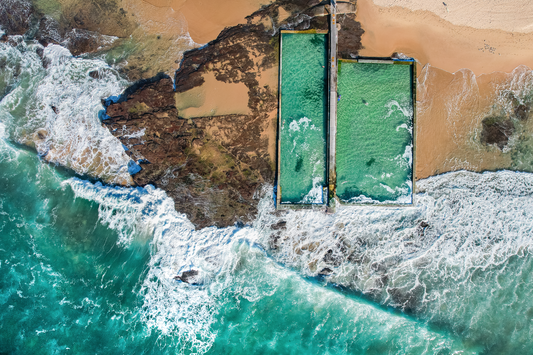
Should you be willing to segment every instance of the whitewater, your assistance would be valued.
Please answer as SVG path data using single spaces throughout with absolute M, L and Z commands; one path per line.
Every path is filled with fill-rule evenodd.
M 128 84 L 101 59 L 73 58 L 64 48 L 25 43 L 21 37 L 16 45 L 0 44 L 0 279 L 0 352 L 19 354 L 249 354 L 527 354 L 533 352 L 532 322 L 533 312 L 532 284 L 533 174 L 506 171 L 479 173 L 460 171 L 417 181 L 414 207 L 339 207 L 333 215 L 309 210 L 275 213 L 271 185 L 263 188 L 258 217 L 250 226 L 195 229 L 186 216 L 176 211 L 173 202 L 162 190 L 152 187 L 116 187 L 87 179 L 97 175 L 107 182 L 127 181 L 128 158 L 119 142 L 99 124 L 100 99 L 120 93 Z M 191 269 L 199 272 L 191 285 L 174 278 Z M 104 80 L 94 80 L 87 74 L 94 69 L 106 74 Z

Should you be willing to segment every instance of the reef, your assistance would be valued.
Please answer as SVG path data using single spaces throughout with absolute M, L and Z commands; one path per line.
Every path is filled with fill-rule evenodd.
M 246 24 L 227 28 L 213 41 L 201 48 L 186 52 L 174 79 L 174 88 L 171 78 L 162 74 L 148 81 L 140 81 L 130 88 L 115 102 L 105 102 L 107 116 L 103 123 L 123 143 L 131 157 L 138 162 L 142 170 L 133 176 L 135 183 L 141 185 L 151 184 L 164 189 L 175 202 L 177 211 L 184 212 L 198 228 L 214 225 L 219 227 L 247 223 L 255 218 L 259 196 L 265 183 L 273 184 L 275 176 L 277 116 L 277 74 L 279 63 L 279 29 L 328 29 L 327 16 L 314 16 L 323 5 L 317 2 L 296 2 L 277 2 L 265 7 L 248 17 Z M 217 81 L 229 84 L 244 84 L 247 92 L 247 114 L 238 113 L 184 117 L 178 108 L 183 94 L 198 88 L 202 90 L 207 75 L 214 75 Z M 353 13 L 340 15 L 349 35 L 341 31 L 341 47 L 347 55 L 356 55 L 359 48 L 361 31 Z M 279 16 L 281 12 L 291 14 L 284 19 Z M 360 32 L 353 32 L 354 26 Z
M 8 35 L 23 35 L 30 40 L 35 39 L 45 46 L 50 43 L 61 45 L 70 50 L 73 55 L 79 55 L 109 49 L 117 38 L 131 35 L 135 25 L 126 17 L 126 13 L 119 8 L 115 1 L 95 0 L 73 2 L 63 6 L 59 3 L 52 2 L 48 7 L 40 2 L 25 0 L 7 0 L 0 2 L 0 27 Z

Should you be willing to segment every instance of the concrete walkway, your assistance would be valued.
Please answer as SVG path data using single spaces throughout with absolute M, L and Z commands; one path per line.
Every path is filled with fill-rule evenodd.
M 336 125 L 337 99 L 337 71 L 337 29 L 336 6 L 335 0 L 330 0 L 330 26 L 329 51 L 330 63 L 329 86 L 329 133 L 328 162 L 328 180 L 330 195 L 334 192 L 336 184 L 336 167 L 335 163 L 336 159 Z

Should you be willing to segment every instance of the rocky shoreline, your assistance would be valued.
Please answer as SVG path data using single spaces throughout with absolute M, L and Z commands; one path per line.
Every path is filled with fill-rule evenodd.
M 185 214 L 197 228 L 250 223 L 257 215 L 257 205 L 264 187 L 274 183 L 275 175 L 278 98 L 279 38 L 280 29 L 328 29 L 327 3 L 314 0 L 278 0 L 267 5 L 245 18 L 241 24 L 227 27 L 212 41 L 200 47 L 190 44 L 179 47 L 175 38 L 143 31 L 134 14 L 123 9 L 120 1 L 91 0 L 87 2 L 54 0 L 55 7 L 43 8 L 41 3 L 27 0 L 0 2 L 0 27 L 5 33 L 0 40 L 11 43 L 14 35 L 23 35 L 25 40 L 35 40 L 43 45 L 58 44 L 67 48 L 75 56 L 102 58 L 133 84 L 117 97 L 103 99 L 102 124 L 117 138 L 132 161 L 129 168 L 134 184 L 140 186 L 151 184 L 164 190 L 175 202 L 176 210 Z M 435 83 L 448 90 L 451 75 L 428 66 L 421 69 L 418 85 L 417 150 L 417 179 L 449 171 L 464 169 L 478 171 L 504 169 L 533 171 L 531 132 L 531 100 L 529 73 L 525 67 L 499 79 L 505 85 L 478 86 L 484 90 L 469 100 L 457 101 L 470 116 L 454 121 L 444 109 L 452 97 L 441 103 L 445 94 L 431 95 L 426 89 Z M 354 58 L 364 48 L 361 41 L 364 31 L 355 16 L 356 1 L 340 2 L 338 52 L 339 58 Z M 93 70 L 87 74 L 94 80 L 104 80 L 105 73 Z M 514 75 L 525 82 L 516 87 L 512 86 Z M 485 106 L 491 109 L 485 112 L 479 108 Z M 476 106 L 480 113 L 470 112 Z
M 152 184 L 166 191 L 175 202 L 177 210 L 186 214 L 196 227 L 216 226 L 220 227 L 247 223 L 255 218 L 262 185 L 273 184 L 275 176 L 277 121 L 277 83 L 279 60 L 279 29 L 328 29 L 326 2 L 303 0 L 294 1 L 280 0 L 263 7 L 246 18 L 246 23 L 225 28 L 216 39 L 201 47 L 184 53 L 174 77 L 161 73 L 153 77 L 146 76 L 159 66 L 139 71 L 139 67 L 149 66 L 150 58 L 141 56 L 139 65 L 120 64 L 116 67 L 126 77 L 137 81 L 118 97 L 103 100 L 102 124 L 121 141 L 126 152 L 137 164 L 128 167 L 137 186 Z M 45 46 L 51 43 L 64 46 L 74 55 L 105 54 L 123 46 L 123 39 L 135 31 L 135 24 L 117 1 L 110 1 L 103 5 L 97 0 L 64 4 L 59 1 L 58 10 L 42 9 L 40 3 L 23 0 L 1 2 L 0 24 L 8 36 L 24 35 L 25 39 L 36 40 Z M 339 51 L 346 56 L 355 56 L 360 46 L 361 27 L 355 20 L 355 3 L 345 2 L 346 14 L 339 15 L 340 34 Z M 240 110 L 233 109 L 230 104 L 224 112 L 217 112 L 217 101 L 213 102 L 211 111 L 185 115 L 188 107 L 210 107 L 209 104 L 186 103 L 190 93 L 207 92 L 207 101 L 218 95 L 224 91 L 241 102 Z M 218 92 L 213 92 L 206 80 L 215 81 Z M 97 81 L 103 76 L 97 71 L 88 74 Z M 133 53 L 126 59 L 139 58 L 138 53 Z
M 199 228 L 214 225 L 219 227 L 247 223 L 255 218 L 261 187 L 265 184 L 273 184 L 275 176 L 277 116 L 277 74 L 279 63 L 279 29 L 327 29 L 327 16 L 312 16 L 321 5 L 317 2 L 284 2 L 280 1 L 265 7 L 247 18 L 247 24 L 226 28 L 216 39 L 205 46 L 185 53 L 180 68 L 175 72 L 174 86 L 170 77 L 163 75 L 137 83 L 125 92 L 119 102 L 106 104 L 107 119 L 102 122 L 127 148 L 128 154 L 141 165 L 142 170 L 133 176 L 135 183 L 141 185 L 152 184 L 165 190 L 175 202 L 177 210 L 187 214 L 189 219 Z M 177 108 L 180 93 L 185 93 L 203 85 L 205 76 L 214 74 L 217 81 L 232 85 L 238 83 L 246 85 L 248 114 L 232 114 L 183 118 Z M 360 45 L 358 41 L 362 32 L 353 14 L 340 15 L 341 32 L 340 49 L 345 56 L 356 55 Z M 280 19 L 280 12 L 292 13 L 286 19 Z M 264 79 L 268 71 L 274 72 L 273 78 Z

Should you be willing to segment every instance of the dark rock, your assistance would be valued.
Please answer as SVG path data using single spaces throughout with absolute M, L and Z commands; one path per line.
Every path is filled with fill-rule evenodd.
M 103 48 L 110 46 L 113 42 L 108 37 L 93 31 L 89 31 L 84 29 L 72 28 L 65 24 L 61 24 L 54 19 L 48 16 L 43 16 L 39 22 L 39 29 L 36 34 L 35 37 L 44 47 L 51 43 L 61 45 L 67 48 L 75 56 L 85 53 L 90 53 L 95 52 Z
M 86 53 L 90 53 L 95 52 L 107 46 L 111 45 L 112 41 L 106 37 L 96 32 L 79 29 L 73 29 L 67 33 L 65 37 L 64 44 L 71 52 L 74 56 Z
M 417 285 L 411 289 L 399 288 L 395 287 L 386 289 L 395 304 L 395 306 L 401 308 L 404 312 L 409 313 L 413 313 L 420 312 L 423 307 L 423 302 L 425 290 L 422 285 Z
M 389 278 L 387 274 L 382 274 L 376 281 L 376 286 L 379 288 L 383 288 L 388 282 Z
M 481 142 L 486 145 L 493 144 L 497 146 L 501 151 L 507 144 L 509 139 L 512 135 L 514 131 L 514 125 L 511 119 L 507 119 L 499 117 L 491 116 L 483 119 L 482 123 Z
M 64 41 L 65 29 L 60 25 L 58 21 L 49 16 L 43 16 L 40 20 L 38 30 L 35 37 L 43 46 L 47 46 L 50 43 L 59 44 Z
M 270 228 L 273 230 L 282 230 L 286 229 L 286 221 L 280 221 L 276 223 L 271 225 Z
M 269 248 L 272 250 L 277 250 L 279 247 L 279 240 L 281 239 L 281 235 L 279 231 L 278 233 L 274 234 L 271 234 L 269 238 Z
M 514 108 L 514 113 L 517 118 L 521 121 L 525 121 L 529 118 L 530 108 L 531 107 L 521 104 Z
M 118 8 L 115 0 L 75 0 L 63 5 L 61 9 L 60 22 L 52 17 L 38 11 L 32 4 L 31 0 L 1 0 L 0 5 L 0 26 L 7 35 L 23 35 L 30 39 L 35 39 L 45 46 L 51 43 L 63 45 L 70 50 L 73 55 L 79 55 L 83 53 L 90 53 L 111 46 L 113 42 L 109 36 L 125 37 L 130 35 L 136 27 L 126 17 L 123 10 Z
M 34 10 L 32 3 L 28 0 L 0 0 L 0 23 L 2 30 L 6 32 L 7 35 L 22 35 L 26 33 L 30 27 L 33 18 Z
M 333 273 L 333 269 L 332 271 L 331 269 L 326 267 L 327 268 L 323 268 L 318 274 L 322 276 L 328 276 L 332 274 Z
M 88 73 L 88 74 L 91 78 L 96 79 L 102 79 L 104 76 L 100 70 L 95 70 Z
M 182 274 L 178 276 L 175 276 L 174 279 L 177 280 L 194 285 L 199 283 L 198 282 L 198 278 L 199 272 L 196 270 L 192 269 L 192 270 L 182 272 Z
M 344 255 L 339 252 L 334 252 L 333 250 L 329 249 L 325 254 L 323 258 L 323 261 L 335 267 L 337 267 L 342 264 L 342 263 L 344 259 Z
M 417 226 L 416 230 L 419 237 L 423 237 L 425 234 L 426 228 L 430 226 L 429 225 L 427 222 L 423 221 Z
M 364 32 L 359 22 L 355 21 L 355 14 L 343 14 L 337 16 L 337 20 L 341 27 L 340 31 L 338 33 L 338 58 L 349 59 L 357 57 L 360 49 L 362 49 L 361 38 Z

